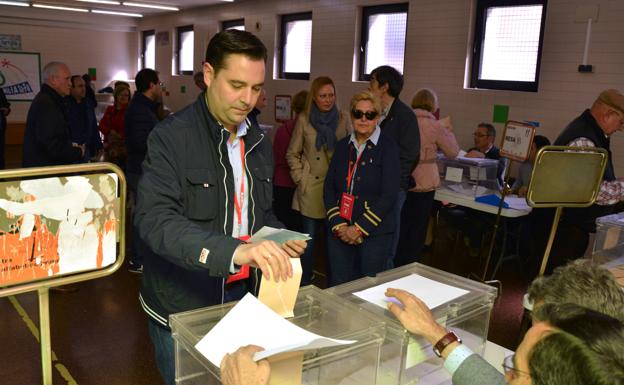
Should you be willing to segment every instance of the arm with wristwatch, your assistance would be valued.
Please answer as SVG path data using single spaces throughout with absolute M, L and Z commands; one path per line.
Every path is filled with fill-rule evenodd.
M 481 357 L 462 344 L 461 338 L 441 325 L 437 323 L 430 309 L 417 297 L 405 291 L 397 289 L 387 289 L 385 296 L 396 298 L 402 306 L 392 302 L 388 302 L 388 308 L 409 332 L 423 337 L 432 345 L 434 353 L 445 360 L 444 367 L 453 377 L 453 384 L 459 385 L 482 384 L 486 383 L 490 385 L 506 384 L 503 375 Z

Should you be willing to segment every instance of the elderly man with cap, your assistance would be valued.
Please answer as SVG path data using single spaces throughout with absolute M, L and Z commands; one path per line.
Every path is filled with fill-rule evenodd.
M 602 92 L 594 102 L 591 108 L 587 109 L 567 126 L 554 142 L 555 145 L 583 147 L 596 147 L 605 149 L 608 153 L 608 160 L 600 190 L 595 204 L 587 208 L 577 209 L 566 209 L 564 213 L 563 222 L 572 232 L 562 232 L 564 244 L 572 245 L 572 254 L 566 253 L 569 257 L 578 258 L 583 255 L 587 247 L 590 232 L 595 232 L 595 219 L 601 216 L 607 215 L 616 211 L 616 204 L 624 200 L 624 180 L 616 178 L 614 170 L 612 153 L 610 147 L 610 136 L 620 130 L 624 129 L 624 96 L 618 90 L 610 89 Z

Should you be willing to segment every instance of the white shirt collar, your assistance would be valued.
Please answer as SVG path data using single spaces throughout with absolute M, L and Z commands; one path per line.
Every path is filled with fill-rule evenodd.
M 377 125 L 374 130 L 370 137 L 366 140 L 372 142 L 372 144 L 377 145 L 381 132 L 379 125 Z M 351 132 L 350 138 L 349 142 L 354 144 L 353 145 L 357 148 L 359 146 L 356 139 L 355 132 Z

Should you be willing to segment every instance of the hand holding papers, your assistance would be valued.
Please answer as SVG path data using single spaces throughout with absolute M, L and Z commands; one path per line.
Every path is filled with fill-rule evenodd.
M 264 226 L 257 232 L 251 237 L 249 241 L 253 243 L 258 243 L 266 240 L 270 240 L 275 242 L 279 244 L 283 244 L 291 240 L 302 240 L 306 241 L 311 239 L 308 234 L 305 234 L 285 229 L 278 229 L 266 226 Z
M 285 281 L 275 282 L 271 280 L 262 280 L 258 295 L 258 299 L 272 310 L 281 316 L 287 318 L 294 316 L 293 310 L 295 305 L 296 300 L 302 275 L 301 261 L 297 258 L 292 258 L 291 262 L 293 270 L 293 276 Z
M 350 344 L 356 341 L 346 341 L 327 338 L 311 333 L 289 322 L 271 310 L 250 294 L 247 294 L 235 307 L 231 309 L 211 331 L 196 345 L 196 349 L 204 355 L 214 366 L 219 366 L 225 354 L 234 352 L 241 346 L 252 344 L 265 348 L 265 350 L 254 355 L 254 360 L 260 360 L 280 353 Z
M 431 309 L 467 294 L 467 290 L 462 289 L 435 281 L 416 274 L 411 275 L 354 293 L 353 294 L 367 301 L 383 308 L 387 308 L 388 301 L 385 293 L 387 289 L 391 288 L 402 289 L 418 297 Z

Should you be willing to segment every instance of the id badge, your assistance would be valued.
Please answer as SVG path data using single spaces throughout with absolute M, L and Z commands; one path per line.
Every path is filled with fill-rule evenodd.
M 226 284 L 241 280 L 246 279 L 249 277 L 250 271 L 249 265 L 242 265 L 238 273 L 230 275 L 226 280 Z M 247 236 L 242 236 L 237 239 L 239 239 L 246 242 L 250 239 L 250 235 L 245 235 Z
M 353 195 L 351 194 L 346 193 L 342 193 L 340 204 L 340 216 L 344 219 L 348 221 L 351 221 L 352 216 L 353 206 L 355 199 Z

